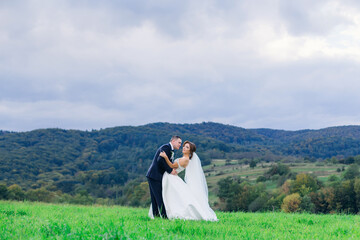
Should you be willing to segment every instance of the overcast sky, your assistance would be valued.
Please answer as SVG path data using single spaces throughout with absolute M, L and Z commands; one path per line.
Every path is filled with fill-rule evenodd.
M 27 131 L 40 128 L 95 129 L 127 125 L 141 125 L 154 122 L 195 123 L 211 121 L 248 128 L 267 128 L 291 130 L 314 129 L 343 125 L 360 125 L 360 2 L 353 0 L 261 0 L 257 1 L 247 0 L 238 1 L 224 0 L 133 0 L 129 1 L 61 0 L 33 0 L 21 1 L 0 1 L 0 130 Z

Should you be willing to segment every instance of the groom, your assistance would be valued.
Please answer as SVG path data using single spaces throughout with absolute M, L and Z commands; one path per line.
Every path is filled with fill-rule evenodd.
M 163 150 L 171 161 L 173 161 L 174 154 L 174 149 L 178 150 L 180 148 L 182 141 L 179 136 L 173 136 L 168 144 L 164 144 L 157 150 L 152 163 L 149 168 L 146 176 L 148 180 L 150 190 L 152 206 L 153 214 L 154 217 L 162 217 L 167 218 L 162 196 L 162 178 L 165 171 L 171 174 L 175 175 L 177 174 L 175 170 L 168 166 L 164 158 L 159 155 Z

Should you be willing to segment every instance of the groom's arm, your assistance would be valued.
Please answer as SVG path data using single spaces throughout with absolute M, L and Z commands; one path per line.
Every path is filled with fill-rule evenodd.
M 167 164 L 165 159 L 159 155 L 157 160 L 159 165 L 167 172 L 168 172 L 170 175 L 173 170 L 168 164 Z M 161 148 L 160 152 L 163 151 L 165 152 L 167 156 L 170 156 L 169 159 L 171 156 L 171 151 L 170 147 L 166 145 L 165 146 Z

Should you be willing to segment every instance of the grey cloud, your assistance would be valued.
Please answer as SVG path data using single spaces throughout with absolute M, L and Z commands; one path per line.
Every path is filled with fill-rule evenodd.
M 333 8 L 329 8 L 328 4 L 333 4 L 335 3 L 327 0 L 312 1 L 310 0 L 301 0 L 291 1 L 281 0 L 279 6 L 280 14 L 281 14 L 289 32 L 295 35 L 325 35 L 329 33 L 336 27 L 340 25 L 348 25 L 353 23 L 343 15 L 342 17 L 339 13 L 335 12 Z
M 110 127 L 117 125 L 134 125 L 160 121 L 183 122 L 219 121 L 244 127 L 266 127 L 288 129 L 315 128 L 344 123 L 356 123 L 358 118 L 355 110 L 360 104 L 360 100 L 356 91 L 360 87 L 356 77 L 359 73 L 359 64 L 347 56 L 332 58 L 322 54 L 313 54 L 299 59 L 279 60 L 274 56 L 264 56 L 262 44 L 266 44 L 266 33 L 257 35 L 259 30 L 250 28 L 267 25 L 272 40 L 282 36 L 272 29 L 285 23 L 291 39 L 301 35 L 325 37 L 338 24 L 348 24 L 347 20 L 336 14 L 326 16 L 320 11 L 326 2 L 283 2 L 263 1 L 260 5 L 250 1 L 159 1 L 75 1 L 56 1 L 46 2 L 33 0 L 27 4 L 15 1 L 8 4 L 1 3 L 0 26 L 0 81 L 3 86 L 0 90 L 0 129 L 21 130 L 30 130 L 35 128 L 56 127 L 86 129 Z
M 104 2 L 94 1 L 90 1 L 92 4 L 87 1 L 82 1 L 75 3 L 75 6 L 80 9 L 88 9 L 86 8 L 100 9 L 108 14 L 108 20 L 107 25 L 119 27 L 133 27 L 140 26 L 145 21 L 152 21 L 163 33 L 173 37 L 178 37 L 182 35 L 182 31 L 180 23 L 181 19 L 189 6 L 190 1 L 150 1 L 108 1 Z

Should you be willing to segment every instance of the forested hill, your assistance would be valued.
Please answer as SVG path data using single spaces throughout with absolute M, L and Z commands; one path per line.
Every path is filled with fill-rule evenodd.
M 360 154 L 360 126 L 341 126 L 339 127 L 331 127 L 318 130 L 309 130 L 289 131 L 265 129 L 252 129 L 251 132 L 267 137 L 267 140 L 262 145 L 267 147 L 273 152 L 279 154 L 315 158 L 345 157 L 352 156 Z
M 88 131 L 53 129 L 42 129 L 26 132 L 12 132 L 0 131 L 0 181 L 9 184 L 18 184 L 25 188 L 37 188 L 43 186 L 69 193 L 74 192 L 76 187 L 85 186 L 90 183 L 101 185 L 123 185 L 131 179 L 144 177 L 156 150 L 160 145 L 169 141 L 171 135 L 178 134 L 185 140 L 190 140 L 197 144 L 198 152 L 204 165 L 210 163 L 211 159 L 220 158 L 237 159 L 246 161 L 253 159 L 268 161 L 276 161 L 288 156 L 300 158 L 324 159 L 334 157 L 342 158 L 360 154 L 360 126 L 335 127 L 317 130 L 290 131 L 266 129 L 246 129 L 234 126 L 209 122 L 197 124 L 183 124 L 155 123 L 142 126 L 127 126 Z M 181 151 L 176 151 L 178 157 Z
M 173 124 L 161 123 L 149 124 L 148 126 L 154 129 L 161 129 L 167 131 L 176 131 L 182 133 L 190 133 L 218 140 L 226 144 L 232 144 L 240 147 L 246 151 L 261 153 L 270 152 L 277 155 L 318 158 L 343 157 L 351 156 L 360 154 L 360 126 L 351 126 L 331 127 L 318 130 L 307 130 L 291 131 L 267 129 L 248 129 L 216 123 L 208 122 L 210 123 L 192 124 Z

